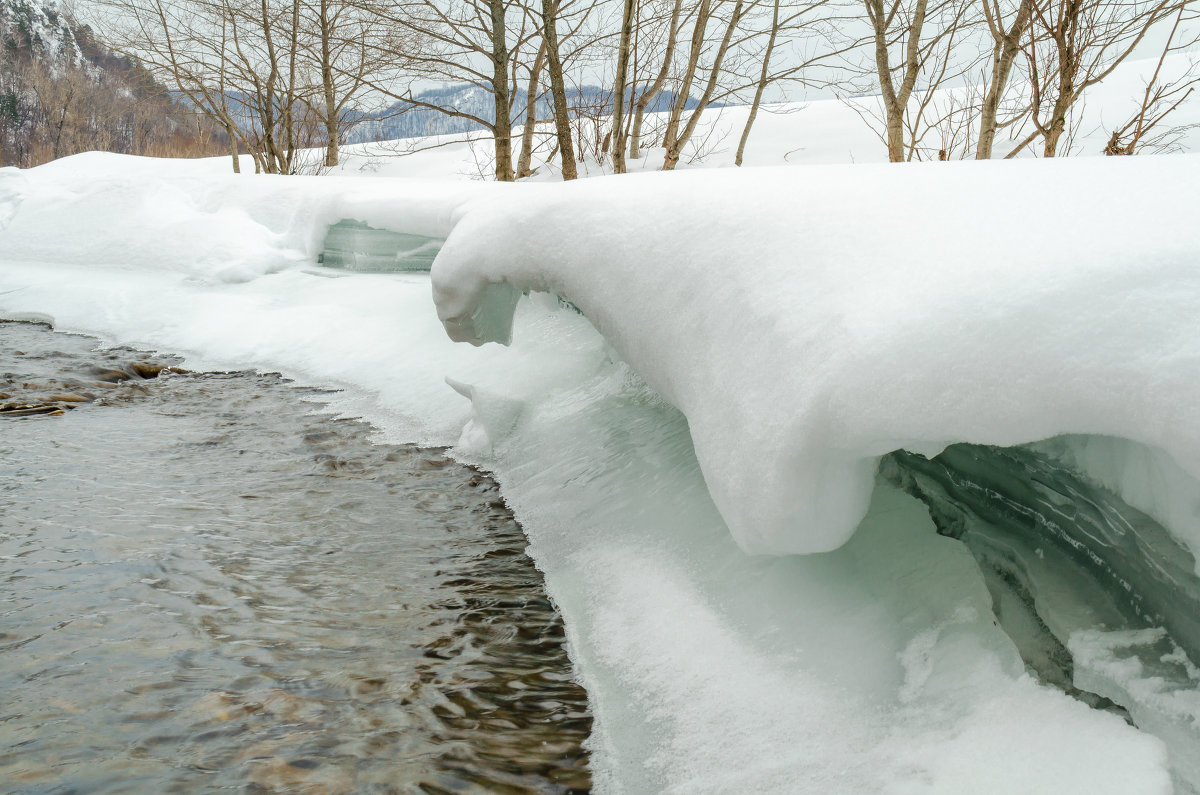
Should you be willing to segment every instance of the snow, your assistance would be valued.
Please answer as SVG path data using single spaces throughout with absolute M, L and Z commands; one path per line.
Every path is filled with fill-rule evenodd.
M 179 268 L 201 278 L 233 283 L 315 262 L 328 228 L 339 220 L 352 219 L 421 236 L 444 238 L 456 222 L 461 207 L 468 199 L 513 186 L 440 180 L 409 180 L 387 183 L 332 176 L 318 177 L 242 176 L 225 173 L 228 160 L 161 160 L 100 153 L 88 153 L 54 161 L 29 172 L 0 169 L 0 222 L 4 237 L 4 255 L 7 259 L 152 269 Z M 36 179 L 38 190 L 26 195 L 30 179 Z
M 1002 792 L 1159 793 L 1196 786 L 1198 766 L 1187 746 L 1197 688 L 1166 691 L 1153 672 L 1123 664 L 1125 647 L 1162 639 L 1080 630 L 1069 639 L 1082 675 L 1132 694 L 1144 731 L 1034 681 L 994 616 L 985 584 L 966 546 L 937 534 L 923 505 L 874 478 L 877 457 L 899 447 L 932 455 L 954 440 L 1009 445 L 1075 433 L 1044 444 L 1047 452 L 1119 493 L 1199 552 L 1200 421 L 1192 409 L 1200 375 L 1199 156 L 865 166 L 883 150 L 845 105 L 829 101 L 760 120 L 748 163 L 806 162 L 804 166 L 632 175 L 567 184 L 498 185 L 474 180 L 486 151 L 464 142 L 399 159 L 359 146 L 335 174 L 315 178 L 227 175 L 228 161 L 161 161 L 89 153 L 27 171 L 0 168 L 0 317 L 51 315 L 59 328 L 184 354 L 192 367 L 276 369 L 304 383 L 344 388 L 331 409 L 370 420 L 385 439 L 456 445 L 455 455 L 495 471 L 565 620 L 571 652 L 597 717 L 591 747 L 596 789 L 609 792 Z M 354 274 L 316 266 L 329 227 L 342 220 L 445 241 L 431 273 Z M 1187 679 L 1194 667 L 1174 651 L 1163 652 Z M 472 347 L 449 339 L 510 342 Z
M 1193 220 L 1200 196 L 1200 156 L 1109 161 L 928 164 L 652 174 L 551 186 L 518 202 L 482 203 L 462 218 L 443 247 L 432 273 L 438 312 L 452 338 L 477 343 L 508 340 L 503 318 L 517 292 L 546 291 L 573 302 L 652 388 L 685 414 L 709 490 L 736 540 L 749 553 L 809 553 L 833 550 L 847 541 L 867 509 L 878 456 L 899 448 L 934 454 L 953 441 L 1011 445 L 1068 433 L 1113 435 L 1164 450 L 1194 477 L 1200 473 L 1200 419 L 1190 408 L 1200 376 L 1200 319 L 1192 309 L 1200 300 L 1200 229 Z M 1028 196 L 1052 198 L 1069 184 L 1071 200 L 1051 208 L 1053 224 L 1032 216 Z M 1113 204 L 1136 192 L 1138 201 L 1122 207 L 1121 223 L 1110 223 Z M 946 219 L 945 197 L 972 211 Z
M 746 167 L 887 162 L 887 151 L 878 134 L 861 119 L 859 111 L 877 111 L 879 96 L 838 99 L 825 97 L 807 100 L 763 104 L 753 128 L 743 160 Z M 493 148 L 481 133 L 442 136 L 345 147 L 343 162 L 329 173 L 354 176 L 477 179 L 489 177 Z M 1073 155 L 1100 156 L 1114 127 L 1119 127 L 1137 111 L 1146 81 L 1153 75 L 1157 59 L 1127 62 L 1097 86 L 1088 89 L 1072 116 L 1071 132 L 1063 143 Z M 688 168 L 722 168 L 732 166 L 738 142 L 748 114 L 748 106 L 730 106 L 706 111 L 690 144 L 684 150 L 682 161 Z M 1200 102 L 1184 103 L 1164 124 L 1180 130 L 1169 148 L 1173 151 L 1200 151 Z M 994 147 L 997 159 L 1008 155 L 1029 132 L 1016 126 L 1001 131 Z M 1181 75 L 1198 56 L 1194 53 L 1177 53 L 1166 60 L 1161 77 L 1166 81 Z M 652 146 L 643 149 L 642 157 L 629 163 L 629 171 L 654 171 L 662 165 L 663 150 Z M 942 135 L 935 129 L 926 134 L 923 160 L 936 160 L 938 149 L 944 146 Z M 533 181 L 559 180 L 557 168 L 535 156 Z M 609 168 L 584 155 L 579 162 L 580 175 L 595 176 L 611 172 Z M 973 159 L 974 153 L 960 144 L 950 150 L 950 159 Z M 552 148 L 549 134 L 538 133 L 542 156 Z M 1028 147 L 1016 156 L 1029 159 L 1037 154 L 1036 147 Z M 243 168 L 253 170 L 249 157 L 243 159 Z M 653 113 L 646 123 L 654 125 Z

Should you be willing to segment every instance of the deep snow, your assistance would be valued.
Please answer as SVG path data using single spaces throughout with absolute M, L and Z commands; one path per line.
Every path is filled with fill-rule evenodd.
M 456 445 L 457 455 L 495 469 L 565 618 L 573 654 L 597 715 L 592 758 L 597 787 L 607 791 L 1168 792 L 1173 785 L 1168 744 L 1033 680 L 995 620 L 977 566 L 961 543 L 937 535 L 923 505 L 872 478 L 877 456 L 900 447 L 931 454 L 954 440 L 1014 445 L 1065 433 L 1086 434 L 1053 453 L 1113 488 L 1200 552 L 1195 495 L 1200 464 L 1198 292 L 1200 156 L 1047 162 L 774 168 L 601 178 L 568 185 L 504 185 L 456 180 L 232 177 L 225 161 L 165 162 L 89 154 L 23 172 L 0 169 L 0 317 L 47 313 L 63 329 L 186 354 L 192 366 L 277 369 L 308 383 L 345 387 L 334 409 L 371 420 L 388 439 Z M 447 240 L 431 274 L 350 274 L 315 266 L 327 228 L 340 219 Z M 1119 669 L 1119 638 L 1081 634 L 1074 645 L 1096 676 Z M 374 176 L 399 169 L 456 175 L 444 148 L 437 160 L 386 161 Z M 509 348 L 452 344 L 437 315 L 456 338 L 512 340 Z M 1187 714 L 1196 691 L 1167 695 Z M 1126 671 L 1125 686 L 1151 687 Z M 744 550 L 813 553 L 754 556 Z

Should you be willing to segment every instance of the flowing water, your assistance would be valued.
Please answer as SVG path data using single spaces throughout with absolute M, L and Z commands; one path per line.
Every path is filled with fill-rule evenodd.
M 563 627 L 525 550 L 525 539 L 490 478 L 431 449 L 372 444 L 368 426 L 319 412 L 327 393 L 298 389 L 275 375 L 182 372 L 175 361 L 127 349 L 95 350 L 96 341 L 26 324 L 0 324 L 0 790 L 20 792 L 190 792 L 222 789 L 249 792 L 576 792 L 590 788 L 585 749 L 592 722 L 565 650 Z M 940 533 L 961 540 L 976 558 L 999 625 L 1010 635 L 1032 674 L 1098 709 L 1108 710 L 1165 741 L 1178 792 L 1200 792 L 1200 601 L 1195 559 L 1162 525 L 1037 448 L 954 445 L 932 460 L 901 451 L 883 458 L 880 477 L 924 501 Z
M 318 413 L 320 393 L 298 389 L 273 374 L 182 372 L 173 361 L 125 349 L 95 350 L 96 341 L 27 324 L 3 323 L 0 337 L 0 785 L 14 792 L 192 792 L 209 790 L 339 792 L 577 792 L 590 788 L 584 743 L 592 726 L 584 692 L 574 681 L 560 618 L 542 589 L 540 574 L 524 552 L 525 539 L 490 478 L 434 450 L 372 443 L 368 426 Z

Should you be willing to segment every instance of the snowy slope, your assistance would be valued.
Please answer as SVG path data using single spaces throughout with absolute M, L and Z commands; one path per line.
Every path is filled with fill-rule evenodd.
M 877 96 L 844 101 L 828 98 L 763 106 L 755 123 L 745 153 L 745 166 L 759 166 L 887 162 L 886 145 L 851 105 L 870 110 L 879 102 Z M 484 135 L 476 134 L 407 139 L 347 147 L 349 156 L 336 172 L 354 175 L 487 178 L 491 159 L 491 145 Z M 1102 83 L 1086 92 L 1074 116 L 1070 150 L 1073 155 L 1100 156 L 1113 128 L 1123 123 L 1135 112 L 1146 82 L 1158 63 L 1152 59 L 1125 63 Z M 716 168 L 732 166 L 736 149 L 749 109 L 744 106 L 728 106 L 707 111 L 690 145 L 685 148 L 683 162 L 690 168 Z M 1189 101 L 1170 117 L 1169 126 L 1182 128 L 1172 151 L 1200 151 L 1200 101 Z M 1005 157 L 1028 131 L 1010 127 L 996 142 L 995 157 Z M 658 169 L 662 161 L 662 149 L 646 148 L 641 159 L 628 165 L 631 171 Z M 1181 74 L 1195 55 L 1174 55 L 1164 67 L 1163 77 Z M 593 176 L 608 172 L 608 167 L 583 156 L 579 172 Z M 557 169 L 534 158 L 539 170 L 533 180 L 557 180 Z M 928 134 L 926 159 L 934 158 L 942 140 L 935 131 Z M 961 147 L 951 151 L 951 159 L 971 159 L 973 153 Z M 1036 147 L 1027 147 L 1018 157 L 1036 157 Z M 541 153 L 550 151 L 549 137 Z

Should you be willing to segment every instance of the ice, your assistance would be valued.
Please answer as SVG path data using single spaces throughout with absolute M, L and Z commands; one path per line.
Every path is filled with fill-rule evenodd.
M 1025 592 L 1032 601 L 1070 599 L 1077 603 L 1040 613 L 1063 643 L 1081 623 L 1118 627 L 1165 626 L 1194 659 L 1200 660 L 1200 582 L 1192 555 L 1161 525 L 1113 494 L 1031 449 L 1002 449 L 956 444 L 931 461 L 905 452 L 890 456 L 880 471 L 890 480 L 927 502 L 941 533 L 963 540 L 983 565 L 999 572 L 1004 583 Z M 1060 592 L 1075 589 L 1071 598 Z
M 836 552 L 805 556 L 746 556 L 739 551 L 707 493 L 684 416 L 666 403 L 621 361 L 581 316 L 541 299 L 518 306 L 511 349 L 495 353 L 506 364 L 488 374 L 456 372 L 460 389 L 468 381 L 476 410 L 457 450 L 495 470 L 532 543 L 530 549 L 565 615 L 572 650 L 596 709 L 593 764 L 601 790 L 632 792 L 1170 792 L 1164 746 L 1111 713 L 1096 711 L 1031 679 L 1010 639 L 993 620 L 989 592 L 966 546 L 937 534 L 924 506 L 886 485 L 875 489 L 868 515 L 851 541 Z
M 230 283 L 247 282 L 267 274 L 315 265 L 331 227 L 348 218 L 397 236 L 391 241 L 416 245 L 406 250 L 413 260 L 430 258 L 427 242 L 444 239 L 465 207 L 474 199 L 513 187 L 494 184 L 425 180 L 367 180 L 344 177 L 259 177 L 227 174 L 228 161 L 159 160 L 90 152 L 52 162 L 26 173 L 7 168 L 0 172 L 0 231 L 3 235 L 2 255 L 6 260 L 140 269 L 152 272 L 175 270 L 205 281 Z
M 1041 685 L 1028 676 L 1012 643 L 991 618 L 988 591 L 966 547 L 937 535 L 923 505 L 891 488 L 876 489 L 870 513 L 854 539 L 834 554 L 758 558 L 741 554 L 709 497 L 684 416 L 648 387 L 574 308 L 540 297 L 519 302 L 511 349 L 479 348 L 450 344 L 429 308 L 429 277 L 405 274 L 327 277 L 297 269 L 238 284 L 198 283 L 171 269 L 160 273 L 6 262 L 0 270 L 0 315 L 36 306 L 55 314 L 61 328 L 106 328 L 110 337 L 188 352 L 192 366 L 268 363 L 306 381 L 349 386 L 340 408 L 368 418 L 390 436 L 444 444 L 460 438 L 459 457 L 478 459 L 496 471 L 567 622 L 569 642 L 597 715 L 592 764 L 598 791 L 1021 792 L 1169 792 L 1166 750 L 1157 739 Z M 440 378 L 446 372 L 471 399 L 458 401 Z
M 1161 524 L 1045 451 L 1089 448 L 1087 437 L 1050 440 L 1023 448 L 1001 449 L 967 445 L 953 445 L 932 461 L 904 452 L 884 458 L 881 475 L 926 502 L 940 534 L 961 539 L 976 557 L 988 587 L 996 619 L 1017 646 L 1030 671 L 1090 705 L 1122 715 L 1165 741 L 1180 791 L 1194 791 L 1200 781 L 1200 673 L 1191 661 L 1200 659 L 1200 583 L 1192 556 Z
M 328 267 L 342 268 L 359 272 L 383 272 L 428 271 L 443 242 L 441 239 L 374 228 L 365 223 L 351 219 L 344 219 L 332 225 L 328 231 L 317 262 Z
M 0 264 L 0 317 L 19 318 L 32 312 L 51 317 L 59 330 L 91 332 L 111 341 L 185 354 L 189 369 L 260 369 L 282 372 L 305 383 L 347 390 L 335 407 L 351 416 L 369 416 L 386 439 L 440 445 L 454 443 L 470 407 L 454 396 L 443 380 L 448 368 L 486 365 L 482 352 L 449 342 L 429 307 L 429 283 L 427 274 L 340 274 L 336 271 L 290 270 L 235 284 L 196 279 L 172 268 L 155 271 L 101 266 L 55 265 L 6 261 Z
M 1079 686 L 1108 694 L 1115 700 L 1127 705 L 1131 717 L 1140 727 L 1167 742 L 1177 792 L 1196 792 L 1200 787 L 1200 672 L 1162 629 L 1134 630 L 1081 629 L 1072 634 L 1068 643 L 1076 665 L 1075 679 Z
M 1130 505 L 1147 514 L 1172 531 L 1176 538 L 1186 545 L 1197 562 L 1197 574 L 1200 574 L 1200 483 L 1163 450 L 1118 438 L 1102 436 L 1069 436 L 1052 439 L 1036 445 L 1037 450 L 1069 467 L 1078 471 L 1117 494 Z

